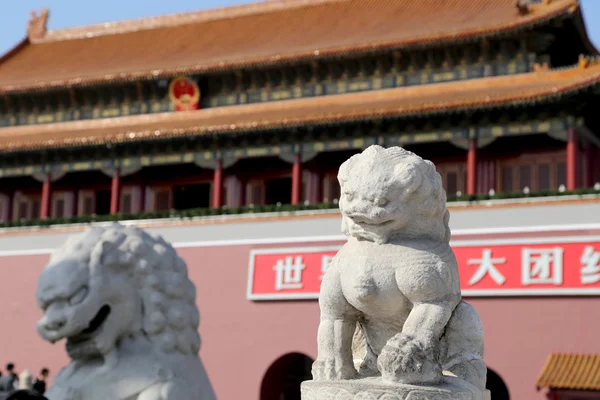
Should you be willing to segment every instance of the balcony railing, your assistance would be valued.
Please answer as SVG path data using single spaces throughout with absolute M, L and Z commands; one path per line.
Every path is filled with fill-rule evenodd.
M 333 210 L 338 209 L 338 203 L 336 199 L 332 202 L 311 204 L 306 202 L 298 205 L 283 204 L 269 205 L 251 205 L 243 207 L 201 208 L 158 212 L 122 213 L 99 215 L 88 215 L 66 218 L 57 218 L 17 220 L 0 222 L 0 228 L 23 227 L 46 227 L 54 225 L 75 224 L 112 221 L 174 219 L 188 220 L 203 217 L 269 213 L 284 213 L 315 210 Z M 594 188 L 580 189 L 573 191 L 547 191 L 534 193 L 520 192 L 515 192 L 469 195 L 448 195 L 447 200 L 450 205 L 462 205 L 467 206 L 487 202 L 500 203 L 512 200 L 516 201 L 520 199 L 540 202 L 546 199 L 556 201 L 568 198 L 600 198 L 600 186 L 596 185 Z

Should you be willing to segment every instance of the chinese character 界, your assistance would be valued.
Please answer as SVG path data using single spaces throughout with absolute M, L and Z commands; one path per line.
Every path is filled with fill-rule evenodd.
M 591 284 L 596 283 L 600 281 L 600 252 L 596 251 L 594 247 L 590 246 L 586 246 L 582 255 L 580 261 L 582 265 L 581 272 L 581 284 Z
M 278 291 L 286 289 L 300 289 L 303 287 L 302 280 L 302 271 L 306 269 L 301 256 L 292 257 L 290 256 L 279 260 L 277 262 L 273 269 L 275 270 L 276 274 L 275 288 Z
M 563 249 L 559 247 L 549 249 L 538 249 L 522 248 L 522 285 L 541 284 L 548 284 L 561 285 L 563 281 Z
M 324 255 L 322 256 L 321 269 L 321 274 L 320 279 L 322 280 L 333 258 L 333 256 L 328 255 Z
M 484 249 L 482 253 L 482 259 L 469 259 L 468 262 L 469 265 L 479 264 L 480 265 L 478 269 L 469 281 L 468 284 L 473 285 L 478 282 L 488 273 L 496 283 L 500 285 L 504 284 L 506 280 L 504 276 L 499 272 L 495 265 L 496 264 L 502 264 L 506 262 L 506 258 L 492 258 L 492 249 Z

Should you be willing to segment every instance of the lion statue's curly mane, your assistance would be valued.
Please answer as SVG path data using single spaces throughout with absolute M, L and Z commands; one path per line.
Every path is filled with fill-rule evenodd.
M 195 387 L 205 373 L 198 354 L 200 348 L 199 321 L 195 287 L 188 277 L 186 264 L 176 253 L 173 247 L 160 237 L 154 237 L 141 229 L 116 224 L 106 227 L 92 227 L 82 234 L 70 237 L 65 244 L 54 252 L 40 279 L 36 296 L 45 316 L 37 324 L 41 336 L 51 342 L 67 338 L 67 350 L 74 363 L 54 381 L 60 386 L 72 386 L 74 375 L 85 365 L 92 365 L 96 359 L 104 359 L 104 365 L 94 364 L 95 372 L 88 371 L 88 375 L 105 373 L 110 375 L 128 360 L 135 360 L 139 364 L 154 362 L 161 365 L 161 370 L 150 372 L 141 379 L 158 386 L 156 399 L 169 399 L 172 395 L 157 394 L 162 390 L 159 385 L 169 385 L 169 380 L 175 377 L 185 386 Z M 193 399 L 209 399 L 198 390 Z M 190 396 L 179 389 L 169 389 L 178 390 L 177 395 Z M 196 381 L 185 382 L 187 375 Z M 208 392 L 212 392 L 207 378 Z M 124 380 L 127 375 L 121 371 Z
M 339 206 L 343 216 L 342 229 L 347 236 L 359 236 L 378 242 L 387 242 L 391 237 L 400 236 L 415 238 L 427 237 L 436 241 L 450 242 L 449 213 L 446 207 L 446 194 L 439 174 L 431 161 L 425 160 L 411 152 L 399 147 L 384 148 L 375 144 L 359 154 L 353 156 L 343 163 L 338 172 L 338 178 L 342 193 Z M 362 226 L 357 225 L 352 218 L 361 213 L 366 223 Z M 390 223 L 372 230 L 364 227 L 378 225 L 383 219 Z M 366 209 L 372 206 L 371 199 L 378 206 L 373 209 Z
M 51 257 L 50 264 L 66 258 L 75 259 L 88 265 L 92 269 L 106 268 L 111 265 L 118 265 L 133 278 L 142 300 L 142 318 L 141 331 L 157 346 L 164 352 L 178 352 L 184 354 L 197 354 L 200 348 L 200 337 L 198 332 L 199 320 L 199 312 L 195 302 L 196 294 L 195 286 L 188 278 L 186 264 L 176 253 L 173 247 L 161 237 L 155 238 L 139 228 L 115 224 L 108 228 L 93 227 L 80 236 L 72 236 L 64 246 L 57 250 Z

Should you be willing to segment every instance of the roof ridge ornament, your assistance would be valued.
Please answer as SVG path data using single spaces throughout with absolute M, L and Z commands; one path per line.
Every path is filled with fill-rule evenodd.
M 530 7 L 532 7 L 536 8 L 540 6 L 547 6 L 551 4 L 552 0 L 539 0 L 535 1 L 531 0 L 515 0 L 514 4 L 520 14 L 523 15 L 527 14 L 531 11 Z
M 591 66 L 594 66 L 600 64 L 600 56 L 589 56 L 582 54 L 580 54 L 578 62 L 578 67 L 581 69 L 585 69 Z
M 515 0 L 515 6 L 517 10 L 520 15 L 524 15 L 528 13 L 529 11 L 529 5 L 530 5 L 528 0 Z
M 548 62 L 543 62 L 545 63 L 534 63 L 533 66 L 533 71 L 537 73 L 542 72 L 548 72 L 549 70 L 549 66 Z
M 49 16 L 49 10 L 46 8 L 42 8 L 39 14 L 39 16 L 35 10 L 30 11 L 30 17 L 28 23 L 27 31 L 28 39 L 32 42 L 36 40 L 43 39 L 47 32 L 47 24 Z

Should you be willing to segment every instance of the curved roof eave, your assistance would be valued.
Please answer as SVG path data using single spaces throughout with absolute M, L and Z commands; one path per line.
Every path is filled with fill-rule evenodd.
M 52 47 L 41 46 L 56 46 L 60 43 L 74 42 L 70 40 L 48 40 L 32 43 L 32 50 L 22 62 L 15 62 L 3 69 L 0 63 L 0 78 L 6 83 L 0 83 L 0 93 L 12 93 L 50 90 L 60 88 L 171 77 L 178 74 L 194 74 L 286 63 L 300 60 L 304 61 L 398 48 L 420 47 L 446 43 L 477 40 L 483 38 L 511 34 L 545 24 L 550 21 L 580 13 L 578 0 L 556 0 L 543 5 L 533 5 L 530 14 L 518 17 L 510 0 L 497 0 L 504 15 L 497 20 L 486 22 L 475 22 L 465 25 L 460 18 L 449 21 L 442 27 L 430 24 L 420 30 L 398 30 L 392 35 L 370 27 L 360 35 L 347 40 L 348 32 L 340 27 L 329 36 L 329 41 L 313 42 L 299 39 L 297 33 L 288 30 L 286 38 L 290 43 L 273 48 L 260 45 L 265 42 L 257 39 L 249 44 L 250 48 L 240 50 L 239 46 L 227 47 L 225 53 L 206 50 L 208 45 L 200 44 L 207 54 L 200 52 L 197 61 L 193 65 L 189 58 L 175 56 L 170 59 L 161 56 L 160 51 L 144 65 L 137 56 L 131 55 L 121 60 L 122 65 L 111 64 L 110 68 L 98 66 L 97 62 L 75 65 L 51 59 L 54 70 L 41 68 L 34 78 L 22 73 L 24 65 L 31 65 L 31 59 L 39 59 L 43 66 L 43 57 L 50 57 Z M 99 48 L 113 50 L 116 42 L 102 39 L 103 35 L 90 37 Z M 480 0 L 476 7 L 481 18 L 490 17 L 487 0 Z M 425 22 L 430 20 L 428 13 L 436 14 L 424 5 L 420 17 Z M 356 19 L 362 9 L 355 4 L 351 16 Z M 64 54 L 72 54 L 77 48 L 65 48 L 61 45 Z M 383 1 L 381 8 L 385 11 L 390 3 Z M 90 49 L 96 57 L 103 52 Z M 141 39 L 137 36 L 129 39 L 133 43 Z M 399 23 L 394 19 L 391 29 Z M 125 32 L 122 40 L 128 39 Z M 388 17 L 385 23 L 392 23 Z M 331 14 L 333 9 L 326 9 Z M 173 48 L 170 41 L 168 47 Z M 77 38 L 82 41 L 89 39 Z

